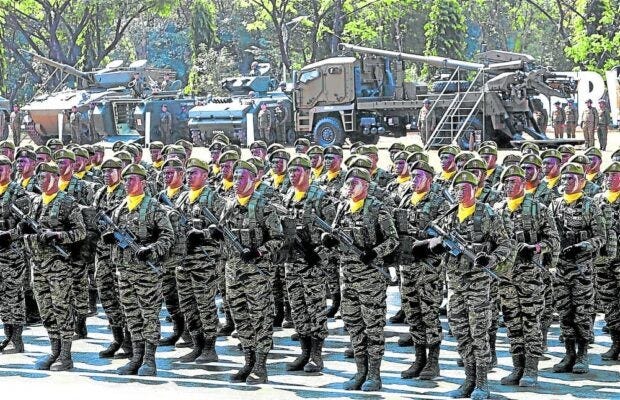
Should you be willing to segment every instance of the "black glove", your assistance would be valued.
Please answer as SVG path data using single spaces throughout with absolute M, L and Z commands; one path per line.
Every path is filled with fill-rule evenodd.
M 10 244 L 12 240 L 11 239 L 11 235 L 9 231 L 0 231 L 0 247 L 3 248 L 9 247 Z
M 474 262 L 475 266 L 479 267 L 480 268 L 484 268 L 488 267 L 491 261 L 491 257 L 487 254 L 483 252 L 477 254 Z
M 116 239 L 113 232 L 109 231 L 102 234 L 101 238 L 104 244 L 111 245 L 116 243 Z
M 146 246 L 147 247 L 141 247 L 136 251 L 135 255 L 137 260 L 142 261 L 147 261 L 149 257 L 152 253 L 152 249 L 150 247 Z
M 203 231 L 196 229 L 191 229 L 187 234 L 187 246 L 190 250 L 204 243 L 205 237 L 205 235 Z
M 325 247 L 329 249 L 333 248 L 339 244 L 338 240 L 332 235 L 326 232 L 325 232 L 321 234 L 321 242 Z
M 530 261 L 536 253 L 537 249 L 536 245 L 523 244 L 520 248 L 518 254 L 523 260 Z
M 579 245 L 572 245 L 565 248 L 561 251 L 561 258 L 568 259 L 574 259 L 581 251 L 581 249 L 577 246 Z
M 28 223 L 24 221 L 20 221 L 17 226 L 20 233 L 25 235 L 26 234 L 35 234 L 36 232 L 29 223 Z
M 240 257 L 244 262 L 248 263 L 256 258 L 260 257 L 260 253 L 256 250 L 253 250 L 248 248 L 244 248 L 244 249 L 240 255 Z
M 309 250 L 305 252 L 304 257 L 309 266 L 315 266 L 319 264 L 321 260 L 321 259 L 318 253 L 313 249 L 309 249 Z
M 373 262 L 377 257 L 378 256 L 377 252 L 373 249 L 371 249 L 366 251 L 360 256 L 360 260 L 365 264 L 369 264 Z
M 38 239 L 40 241 L 44 243 L 50 243 L 55 241 L 59 239 L 58 233 L 48 229 L 45 230 L 39 234 Z
M 224 239 L 223 232 L 214 224 L 212 224 L 208 226 L 209 235 L 213 240 L 217 241 L 221 241 Z

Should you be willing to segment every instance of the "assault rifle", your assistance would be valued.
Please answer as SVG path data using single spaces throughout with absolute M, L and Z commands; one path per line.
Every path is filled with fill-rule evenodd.
M 21 221 L 25 222 L 34 230 L 37 235 L 41 233 L 41 229 L 38 223 L 30 217 L 24 213 L 14 204 L 11 205 L 11 210 Z M 64 258 L 69 258 L 69 254 L 59 245 L 53 242 L 48 244 L 57 251 L 56 252 Z
M 112 230 L 114 236 L 117 242 L 117 245 L 122 249 L 129 248 L 134 251 L 134 255 L 140 248 L 140 246 L 136 241 L 136 236 L 125 227 L 120 227 L 114 223 L 114 221 L 106 214 L 102 211 L 97 212 L 97 218 L 100 224 L 104 225 L 105 228 Z M 154 273 L 160 274 L 160 268 L 151 261 L 146 260 L 145 264 L 151 268 Z

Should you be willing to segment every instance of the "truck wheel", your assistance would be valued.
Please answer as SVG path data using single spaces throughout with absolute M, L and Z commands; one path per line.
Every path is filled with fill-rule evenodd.
M 341 146 L 344 142 L 344 131 L 338 119 L 333 117 L 322 117 L 317 123 L 313 131 L 314 142 L 322 147 L 333 146 L 331 145 Z

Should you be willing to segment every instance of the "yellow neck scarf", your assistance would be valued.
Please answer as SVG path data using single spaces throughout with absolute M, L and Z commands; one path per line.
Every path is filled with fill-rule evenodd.
M 142 195 L 133 195 L 135 196 L 129 195 L 127 198 L 127 207 L 130 212 L 137 208 L 141 203 L 145 196 L 145 194 L 140 194 Z
M 283 182 L 286 176 L 287 175 L 283 174 L 279 175 L 272 171 L 271 173 L 273 180 L 274 188 L 279 188 L 279 187 Z
M 495 169 L 496 168 L 491 168 L 493 169 L 488 169 L 486 172 L 486 176 L 487 178 L 491 176 L 494 173 Z
M 223 187 L 225 191 L 228 191 L 233 185 L 233 181 L 228 181 L 230 180 L 223 179 L 222 182 Z
M 408 175 L 406 176 L 398 176 L 396 179 L 397 183 L 399 184 L 403 184 L 409 181 L 410 180 L 410 176 Z
M 351 213 L 355 213 L 362 209 L 364 205 L 365 201 L 365 199 L 361 199 L 357 201 L 350 200 L 349 203 L 350 204 L 349 211 Z
M 569 194 L 564 194 L 563 197 L 564 201 L 569 205 L 573 203 L 582 197 L 583 197 L 583 192 L 577 192 L 579 193 Z
M 421 200 L 425 198 L 428 193 L 429 192 L 424 192 L 420 193 L 414 192 L 411 197 L 411 204 L 413 205 L 417 205 Z
M 598 172 L 593 172 L 595 173 L 589 173 L 586 175 L 586 179 L 589 181 L 591 181 L 596 177 L 597 173 Z
M 507 198 L 507 206 L 511 213 L 515 211 L 520 207 L 524 200 L 524 196 L 520 196 L 522 197 L 514 198 Z
M 609 203 L 613 203 L 618 199 L 620 195 L 620 191 L 616 192 L 612 192 L 608 190 L 605 192 L 605 196 L 606 198 Z
M 89 164 L 85 166 L 85 170 L 86 172 L 90 172 L 92 170 L 93 166 L 92 164 Z
M 44 205 L 48 205 L 50 203 L 57 197 L 58 193 L 59 192 L 55 192 L 55 193 L 49 195 L 44 193 L 42 195 L 42 200 Z
M 107 189 L 107 193 L 110 194 L 114 192 L 119 185 L 121 183 L 117 183 L 112 186 L 108 186 Z
M 461 223 L 475 212 L 476 206 L 476 204 L 471 205 L 473 206 L 467 207 L 462 206 L 464 205 L 459 204 L 458 208 L 457 215 L 458 218 Z
M 475 193 L 475 197 L 478 198 L 481 194 L 484 188 L 477 188 Z
M 177 195 L 181 188 L 180 186 L 176 188 L 167 187 L 166 192 L 167 195 L 169 199 L 171 199 Z
M 10 183 L 10 182 L 5 183 L 7 184 L 1 185 L 0 186 L 0 195 L 3 195 L 6 191 Z
M 535 193 L 535 192 L 537 188 L 535 187 L 531 187 L 533 188 L 525 189 L 525 192 L 531 194 Z
M 454 171 L 442 171 L 441 174 L 441 179 L 446 180 L 450 180 L 455 175 L 456 171 L 456 170 Z
M 164 160 L 159 160 L 161 161 L 157 161 L 153 162 L 153 166 L 154 168 L 160 170 L 164 162 Z
M 305 197 L 307 192 L 298 191 L 296 188 L 294 191 L 294 199 L 297 203 L 298 202 L 302 201 Z
M 545 178 L 547 185 L 548 188 L 551 189 L 555 187 L 560 177 L 559 175 L 553 178 Z
M 218 174 L 219 173 L 221 169 L 219 165 L 213 164 L 212 168 L 212 172 L 215 174 Z
M 340 172 L 340 170 L 334 172 L 330 171 L 327 172 L 327 180 L 330 182 L 335 179 L 335 178 L 339 176 Z
M 204 186 L 201 188 L 196 190 L 190 189 L 188 197 L 189 199 L 190 204 L 193 204 L 200 196 L 204 190 Z
M 28 185 L 31 179 L 31 177 L 26 178 L 22 179 L 21 184 L 22 188 L 26 188 Z
M 251 194 L 250 196 L 242 197 L 237 196 L 236 198 L 238 202 L 241 206 L 246 206 L 248 203 L 251 197 Z
M 67 188 L 70 182 L 70 180 L 68 180 L 66 181 L 61 178 L 60 177 L 58 184 L 59 189 L 62 191 L 66 191 Z
M 86 171 L 80 171 L 82 172 L 78 172 L 74 173 L 74 176 L 79 179 L 83 179 L 86 173 Z
M 258 189 L 262 182 L 261 180 L 257 180 L 255 184 L 255 189 Z
M 314 179 L 316 179 L 320 177 L 322 173 L 324 167 L 322 164 L 321 166 L 317 168 L 313 168 L 312 171 L 312 172 Z

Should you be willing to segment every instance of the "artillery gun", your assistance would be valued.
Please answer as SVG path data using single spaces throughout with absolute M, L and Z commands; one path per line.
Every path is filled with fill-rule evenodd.
M 342 144 L 346 138 L 375 144 L 380 135 L 405 136 L 407 127 L 415 126 L 418 112 L 426 98 L 430 100 L 438 122 L 426 145 L 426 149 L 456 142 L 463 148 L 474 148 L 477 141 L 494 140 L 501 146 L 509 148 L 511 143 L 523 140 L 528 136 L 541 144 L 552 145 L 583 142 L 579 140 L 551 140 L 544 134 L 544 127 L 538 127 L 533 117 L 533 102 L 536 96 L 567 98 L 576 92 L 576 82 L 537 65 L 532 57 L 526 54 L 497 51 L 489 51 L 478 54 L 479 62 L 470 62 L 435 56 L 424 56 L 364 47 L 341 43 L 341 49 L 363 55 L 359 58 L 341 56 L 320 61 L 302 68 L 297 78 L 294 94 L 296 130 L 312 137 L 316 142 L 324 145 Z M 405 61 L 425 64 L 444 70 L 452 71 L 450 78 L 430 85 L 405 81 Z
M 177 80 L 172 83 L 166 91 L 159 91 L 157 82 L 161 81 L 165 73 L 174 77 L 174 71 L 147 67 L 147 60 L 137 60 L 124 67 L 122 60 L 111 61 L 105 68 L 91 72 L 81 71 L 72 66 L 26 51 L 21 51 L 31 57 L 32 61 L 44 64 L 61 74 L 61 84 L 51 92 L 38 94 L 22 108 L 26 113 L 24 120 L 26 131 L 36 144 L 42 144 L 50 137 L 69 136 L 70 128 L 68 114 L 75 105 L 85 118 L 89 117 L 84 129 L 93 129 L 98 137 L 110 140 L 120 139 L 125 140 L 136 139 L 145 135 L 147 113 L 150 113 L 150 137 L 154 140 L 159 139 L 158 127 L 162 105 L 166 104 L 173 117 L 173 131 L 184 137 L 187 136 L 187 110 L 194 105 L 193 99 L 180 98 L 181 82 Z M 139 73 L 144 83 L 144 91 L 139 95 L 133 87 L 135 73 Z M 66 82 L 73 82 L 73 87 L 62 86 Z

